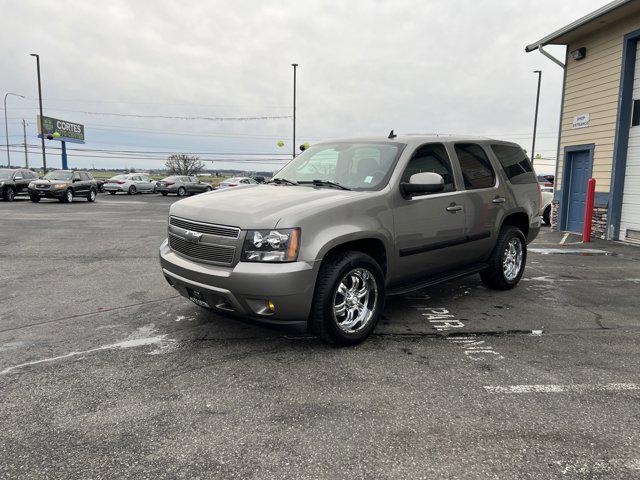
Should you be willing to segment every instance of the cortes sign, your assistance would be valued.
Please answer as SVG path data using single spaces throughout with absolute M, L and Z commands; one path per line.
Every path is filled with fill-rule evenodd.
M 38 114 L 38 133 L 46 137 L 50 135 L 56 140 L 63 141 L 67 141 L 80 143 L 84 143 L 84 126 L 80 124 L 45 116 L 41 118 L 44 120 L 40 123 L 40 117 Z

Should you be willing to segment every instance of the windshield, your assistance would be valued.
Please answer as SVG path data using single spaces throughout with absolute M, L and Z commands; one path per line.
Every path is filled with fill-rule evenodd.
M 43 178 L 49 180 L 71 180 L 72 176 L 72 172 L 64 171 L 54 171 L 46 174 Z
M 386 185 L 397 160 L 405 145 L 400 143 L 380 142 L 339 142 L 312 146 L 294 159 L 275 175 L 274 179 L 280 178 L 299 183 L 310 182 L 317 180 L 337 183 L 342 186 L 354 190 L 377 190 L 382 188 Z
M 0 170 L 0 180 L 9 179 L 11 179 L 13 174 L 13 171 L 9 170 Z

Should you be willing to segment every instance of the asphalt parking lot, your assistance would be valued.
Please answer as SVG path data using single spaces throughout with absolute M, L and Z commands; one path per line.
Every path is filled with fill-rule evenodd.
M 596 241 L 586 251 L 576 240 L 546 231 L 531 245 L 524 281 L 511 292 L 485 290 L 476 276 L 387 301 L 384 318 L 371 339 L 355 348 L 330 348 L 300 330 L 266 327 L 206 312 L 174 293 L 160 273 L 156 250 L 165 236 L 168 208 L 176 197 L 100 195 L 94 205 L 80 199 L 69 205 L 47 200 L 33 205 L 26 197 L 0 206 L 0 478 L 368 478 L 372 479 L 403 478 L 590 478 L 640 479 L 640 248 Z

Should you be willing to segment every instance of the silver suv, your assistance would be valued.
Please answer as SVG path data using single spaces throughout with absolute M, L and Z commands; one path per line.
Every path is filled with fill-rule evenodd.
M 167 240 L 160 246 L 160 259 L 164 277 L 180 293 L 202 307 L 248 316 L 274 323 L 306 322 L 309 330 L 329 342 L 345 346 L 361 342 L 372 332 L 382 313 L 385 296 L 404 293 L 477 272 L 488 287 L 505 290 L 515 287 L 524 273 L 528 245 L 540 231 L 540 192 L 534 171 L 524 151 L 517 144 L 482 138 L 443 136 L 393 136 L 385 139 L 367 138 L 320 143 L 309 148 L 280 170 L 268 184 L 237 187 L 175 202 L 170 209 Z

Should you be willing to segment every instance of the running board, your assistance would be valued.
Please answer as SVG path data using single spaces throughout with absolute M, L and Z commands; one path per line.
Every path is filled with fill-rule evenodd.
M 420 280 L 414 283 L 399 285 L 387 291 L 386 296 L 394 296 L 409 293 L 424 288 L 433 286 L 452 280 L 472 275 L 481 271 L 489 266 L 485 262 L 480 264 L 475 264 L 464 268 L 431 277 L 425 280 Z

